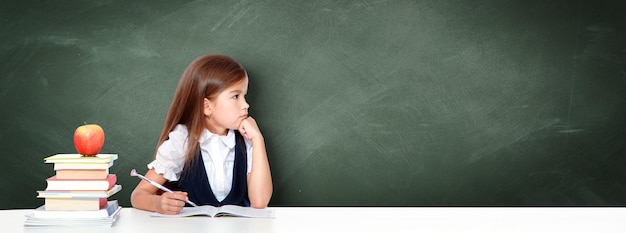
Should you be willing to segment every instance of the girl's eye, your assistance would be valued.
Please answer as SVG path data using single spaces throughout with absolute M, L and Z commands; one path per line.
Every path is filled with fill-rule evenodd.
M 238 99 L 239 95 L 235 95 L 231 98 L 235 99 Z

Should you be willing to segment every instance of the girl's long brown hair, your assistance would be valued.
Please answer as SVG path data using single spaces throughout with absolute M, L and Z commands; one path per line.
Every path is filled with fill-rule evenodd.
M 184 124 L 189 132 L 187 140 L 188 147 L 186 154 L 185 165 L 189 165 L 191 162 L 199 144 L 198 140 L 204 128 L 207 127 L 203 108 L 204 98 L 212 100 L 222 91 L 226 88 L 241 81 L 248 76 L 243 66 L 232 58 L 222 55 L 206 55 L 197 58 L 188 66 L 182 75 L 179 82 L 165 120 L 164 127 L 157 142 L 157 150 L 163 142 L 167 140 L 170 132 L 179 124 Z

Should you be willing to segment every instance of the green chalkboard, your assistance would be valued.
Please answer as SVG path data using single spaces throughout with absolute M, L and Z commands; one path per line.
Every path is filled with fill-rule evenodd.
M 72 137 L 74 129 L 85 122 L 102 125 L 107 136 L 103 152 L 120 154 L 112 169 L 124 189 L 113 197 L 124 206 L 130 206 L 129 195 L 139 180 L 127 175 L 133 167 L 144 173 L 149 163 L 178 79 L 189 62 L 204 53 L 222 53 L 239 60 L 249 71 L 251 113 L 257 120 L 265 137 L 274 180 L 273 206 L 626 206 L 626 13 L 626 2 L 615 0 L 534 1 L 522 0 L 428 0 L 424 1 L 324 0 L 199 1 L 13 1 L 4 1 L 0 10 L 0 167 L 0 209 L 37 207 L 43 203 L 35 191 L 46 188 L 45 178 L 54 175 L 52 165 L 43 163 L 43 158 L 53 154 L 74 152 Z

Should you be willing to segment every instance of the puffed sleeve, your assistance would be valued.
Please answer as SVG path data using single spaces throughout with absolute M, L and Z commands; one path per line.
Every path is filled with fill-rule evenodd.
M 157 151 L 155 160 L 147 165 L 148 169 L 154 169 L 157 174 L 162 174 L 168 181 L 177 181 L 179 178 L 184 165 L 187 146 L 188 133 L 186 127 L 183 125 L 177 125 L 174 130 L 169 133 L 169 138 L 160 145 Z

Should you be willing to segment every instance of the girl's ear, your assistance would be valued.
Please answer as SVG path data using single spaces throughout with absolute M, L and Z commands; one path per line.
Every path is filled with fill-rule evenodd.
M 204 98 L 203 103 L 203 111 L 206 116 L 210 117 L 212 112 L 212 105 L 211 101 L 206 98 Z

